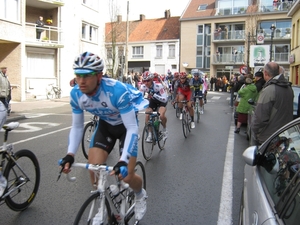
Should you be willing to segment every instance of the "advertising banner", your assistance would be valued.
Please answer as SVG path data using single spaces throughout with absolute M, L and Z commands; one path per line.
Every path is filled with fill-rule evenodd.
M 267 62 L 269 62 L 270 57 L 269 53 L 270 49 L 270 45 L 254 45 L 250 46 L 250 58 L 249 63 L 250 61 L 250 67 L 260 66 L 264 66 Z

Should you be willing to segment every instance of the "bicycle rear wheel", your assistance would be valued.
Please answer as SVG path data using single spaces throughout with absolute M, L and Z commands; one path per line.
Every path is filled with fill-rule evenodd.
M 180 114 L 180 108 L 179 108 L 177 103 L 175 103 L 176 117 L 179 118 Z
M 55 93 L 52 87 L 51 88 L 50 90 L 47 90 L 47 99 L 54 99 L 55 97 Z
M 33 201 L 37 194 L 39 188 L 40 178 L 40 169 L 38 161 L 35 155 L 31 151 L 24 149 L 16 152 L 13 157 L 15 161 L 9 160 L 4 172 L 4 176 L 5 176 L 8 182 L 7 187 L 5 193 L 7 193 L 14 189 L 5 199 L 7 206 L 11 209 L 15 211 L 22 211 L 26 209 Z
M 183 134 L 186 139 L 189 131 L 188 128 L 188 122 L 186 114 L 188 114 L 184 111 L 181 113 L 183 114 L 182 119 L 182 124 Z
M 148 131 L 153 129 L 152 128 L 152 127 L 149 123 L 147 126 L 146 124 L 143 130 L 142 139 L 142 152 L 145 159 L 146 160 L 148 161 L 152 157 L 153 149 L 155 141 L 153 131 L 152 133 L 152 137 L 151 141 L 147 142 L 147 138 L 150 132 Z
M 160 122 L 159 128 L 157 132 L 158 138 L 157 136 L 158 140 L 158 146 L 160 150 L 163 150 L 165 145 L 166 139 L 166 137 L 165 139 L 162 131 L 163 128 L 161 123 Z
M 100 204 L 100 194 L 101 193 L 97 192 L 93 194 L 92 194 L 84 203 L 80 209 L 75 219 L 74 225 L 89 225 L 93 224 L 93 219 L 98 212 L 99 212 Z M 108 200 L 105 197 L 105 208 L 103 214 L 104 212 L 104 222 L 100 224 L 107 225 L 111 225 L 112 223 L 112 218 L 111 211 Z
M 98 124 L 93 121 L 90 121 L 85 125 L 82 140 L 81 142 L 83 154 L 84 155 L 87 160 L 88 158 L 88 154 L 90 142 L 93 134 L 95 130 L 97 125 Z

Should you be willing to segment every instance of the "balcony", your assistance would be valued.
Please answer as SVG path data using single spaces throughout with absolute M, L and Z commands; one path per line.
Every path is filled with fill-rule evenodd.
M 244 41 L 245 39 L 245 30 L 238 30 L 234 31 L 223 31 L 219 32 L 215 31 L 214 36 L 213 42 L 224 41 Z
M 64 46 L 61 40 L 61 35 L 62 31 L 61 28 L 53 26 L 44 25 L 44 27 L 42 28 L 38 28 L 44 30 L 41 34 L 41 39 L 39 40 L 36 39 L 36 24 L 34 23 L 26 23 L 25 41 L 27 46 L 39 46 L 53 48 L 60 48 L 64 47 Z
M 277 3 L 275 2 L 271 5 L 266 5 L 262 4 L 259 6 L 259 10 L 257 11 L 262 12 L 273 12 L 284 11 L 288 11 L 292 6 L 295 1 L 287 1 L 283 2 L 277 2 Z
M 212 55 L 212 59 L 213 59 L 212 63 L 215 64 L 231 64 L 229 65 L 239 64 L 241 65 L 245 63 L 244 58 L 245 54 L 244 53 L 240 53 L 235 55 L 233 54 L 216 54 Z
M 274 37 L 272 38 L 277 39 L 291 39 L 291 28 L 276 28 L 274 32 Z M 271 39 L 271 32 L 273 32 L 269 29 L 264 29 L 260 30 L 260 32 L 264 33 L 264 38 L 267 39 Z
M 279 64 L 289 64 L 289 60 L 290 52 L 286 52 L 288 53 L 273 53 L 272 58 L 273 60 Z

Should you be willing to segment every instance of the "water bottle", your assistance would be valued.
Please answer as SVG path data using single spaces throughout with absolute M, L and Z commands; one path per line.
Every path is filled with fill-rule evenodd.
M 115 202 L 118 203 L 121 201 L 121 197 L 118 186 L 113 184 L 111 186 L 110 184 L 110 189 L 112 193 L 112 194 L 114 197 Z
M 0 196 L 2 196 L 5 190 L 7 185 L 7 181 L 5 177 L 3 175 L 1 170 L 0 173 Z
M 157 131 L 159 128 L 160 121 L 159 120 L 155 120 L 157 121 L 154 121 L 154 126 Z
M 93 219 L 93 221 L 92 225 L 98 225 L 102 223 L 104 221 L 101 221 L 101 217 L 100 212 L 98 212 Z

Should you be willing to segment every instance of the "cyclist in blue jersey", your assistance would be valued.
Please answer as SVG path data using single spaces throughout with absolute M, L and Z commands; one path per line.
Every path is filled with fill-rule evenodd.
M 104 61 L 98 56 L 89 52 L 84 52 L 75 59 L 73 66 L 77 84 L 71 91 L 70 98 L 70 102 L 72 110 L 72 126 L 69 136 L 69 142 L 67 154 L 62 160 L 61 165 L 65 174 L 69 172 L 82 138 L 84 126 L 84 110 L 100 117 L 98 125 L 92 137 L 87 161 L 91 164 L 101 164 L 106 163 L 108 156 L 113 149 L 117 139 L 119 139 L 120 158 L 118 162 L 114 167 L 115 173 L 128 184 L 134 191 L 136 195 L 135 214 L 136 220 L 141 220 L 146 211 L 146 202 L 147 196 L 146 192 L 142 187 L 142 178 L 134 173 L 138 150 L 138 124 L 136 114 L 137 111 L 148 107 L 148 101 L 143 98 L 142 93 L 131 86 L 122 83 L 114 79 L 103 77 Z M 92 183 L 96 184 L 94 176 L 91 176 Z
M 193 77 L 194 78 L 190 79 L 190 85 L 192 88 L 193 92 L 193 96 L 198 96 L 202 98 L 199 98 L 200 102 L 200 113 L 202 114 L 204 113 L 203 108 L 203 91 L 202 93 L 203 87 L 203 81 L 201 76 L 202 74 L 203 73 L 199 71 L 196 71 L 192 72 Z M 195 97 L 194 99 L 194 103 L 196 101 Z

